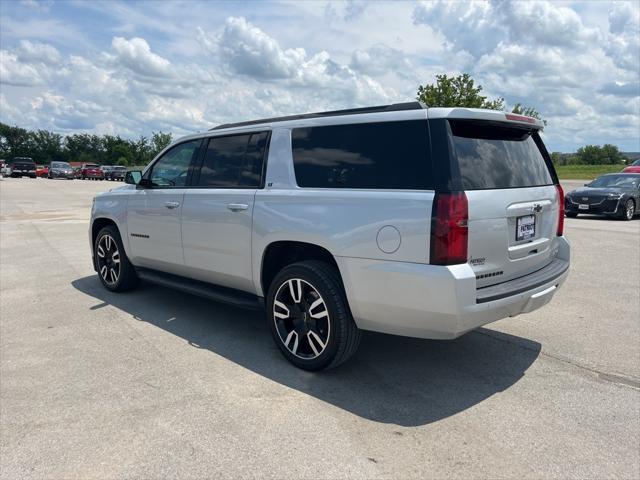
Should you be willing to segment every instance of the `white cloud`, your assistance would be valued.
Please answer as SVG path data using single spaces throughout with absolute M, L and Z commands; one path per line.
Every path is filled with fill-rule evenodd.
M 17 51 L 18 58 L 22 61 L 27 62 L 41 62 L 47 64 L 56 64 L 60 62 L 61 58 L 59 51 L 51 45 L 39 42 L 32 42 L 28 40 L 21 40 L 19 49 Z
M 114 37 L 112 41 L 112 47 L 115 52 L 114 60 L 118 62 L 132 71 L 141 75 L 151 77 L 166 77 L 171 76 L 170 61 L 152 52 L 149 45 L 145 39 L 137 37 L 128 40 L 121 37 Z
M 383 75 L 390 72 L 394 72 L 401 77 L 413 76 L 414 69 L 402 51 L 383 44 L 377 44 L 365 50 L 355 50 L 351 57 L 350 67 L 355 70 L 365 74 L 374 76 L 379 75 Z
M 222 122 L 412 100 L 419 84 L 434 82 L 436 73 L 456 74 L 469 71 L 490 97 L 504 96 L 510 105 L 518 101 L 537 108 L 550 123 L 545 134 L 551 149 L 570 149 L 580 142 L 625 144 L 629 150 L 640 149 L 640 103 L 638 77 L 638 5 L 631 3 L 598 4 L 494 1 L 405 3 L 401 2 L 316 2 L 231 4 L 219 3 L 214 10 L 209 4 L 159 2 L 144 5 L 113 0 L 108 3 L 68 3 L 63 16 L 55 3 L 44 16 L 41 10 L 13 9 L 0 16 L 0 80 L 2 84 L 0 119 L 29 128 L 47 128 L 63 132 L 90 131 L 136 137 L 160 129 L 179 134 L 205 129 Z M 103 27 L 97 32 L 84 27 L 97 22 Z
M 226 20 L 223 32 L 218 41 L 217 46 L 222 57 L 232 68 L 237 73 L 244 74 L 258 78 L 273 79 L 294 77 L 305 60 L 306 52 L 302 48 L 282 50 L 277 41 L 270 37 L 258 28 L 252 25 L 243 18 L 230 17 Z
M 640 72 L 640 10 L 634 8 L 628 3 L 614 3 L 609 15 L 609 34 L 606 39 L 605 50 L 618 66 L 625 69 L 631 70 L 637 73 Z
M 20 61 L 17 54 L 6 50 L 0 50 L 0 83 L 17 86 L 30 86 L 41 85 L 45 83 L 44 77 L 44 73 L 34 66 Z

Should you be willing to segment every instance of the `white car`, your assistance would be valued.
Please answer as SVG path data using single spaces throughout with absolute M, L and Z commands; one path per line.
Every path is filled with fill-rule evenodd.
M 4 160 L 0 160 L 0 177 L 10 177 L 12 172 L 12 170 L 9 164 L 7 164 Z
M 451 339 L 487 323 L 535 310 L 550 301 L 569 273 L 570 247 L 563 235 L 564 195 L 539 133 L 544 125 L 536 119 L 496 111 L 459 108 L 427 108 L 416 102 L 388 106 L 301 115 L 224 125 L 180 139 L 160 153 L 142 172 L 127 172 L 125 185 L 94 197 L 89 234 L 95 268 L 104 287 L 114 292 L 132 289 L 140 278 L 235 305 L 265 309 L 275 342 L 288 360 L 303 369 L 318 370 L 341 364 L 356 351 L 362 330 L 433 339 Z

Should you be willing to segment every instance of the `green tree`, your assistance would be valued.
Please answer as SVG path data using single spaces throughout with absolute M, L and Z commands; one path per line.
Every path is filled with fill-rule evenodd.
M 129 164 L 128 159 L 124 157 L 120 157 L 117 161 L 116 164 L 122 166 L 128 166 Z
M 450 77 L 445 74 L 441 75 L 436 75 L 436 84 L 419 85 L 417 93 L 417 99 L 430 107 L 453 107 L 484 108 L 496 110 L 504 110 L 504 99 L 500 98 L 488 100 L 486 96 L 481 95 L 482 89 L 481 85 L 476 86 L 474 80 L 470 75 L 465 73 L 456 77 Z
M 582 164 L 595 165 L 602 164 L 602 154 L 601 147 L 594 145 L 588 145 L 579 148 L 576 153 L 577 158 L 579 163 Z
M 45 130 L 29 131 L 27 145 L 29 151 L 29 155 L 38 164 L 48 164 L 52 161 L 66 161 L 66 156 L 62 147 L 63 139 L 62 135 Z
M 153 131 L 151 141 L 151 157 L 154 157 L 162 150 L 172 142 L 172 133 L 154 132 Z
M 431 107 L 453 107 L 482 108 L 496 110 L 504 110 L 505 107 L 504 98 L 489 99 L 481 93 L 484 88 L 480 85 L 475 86 L 475 81 L 470 75 L 465 73 L 456 77 L 452 76 L 450 77 L 445 74 L 441 75 L 436 75 L 436 84 L 419 85 L 416 99 Z M 512 109 L 512 113 L 528 116 L 542 120 L 545 125 L 547 124 L 546 120 L 542 119 L 541 115 L 535 108 L 525 106 L 520 103 L 516 103 Z
M 601 161 L 605 164 L 616 164 L 625 163 L 625 159 L 619 150 L 618 147 L 611 144 L 606 144 L 601 147 Z
M 547 121 L 543 119 L 538 111 L 534 108 L 525 106 L 520 103 L 516 103 L 512 109 L 512 113 L 518 114 L 538 119 L 542 121 L 547 126 Z
M 11 126 L 0 122 L 0 155 L 3 159 L 10 160 L 15 157 L 24 156 L 29 156 L 29 134 L 30 132 L 25 129 L 15 126 Z
M 105 154 L 103 140 L 100 136 L 86 133 L 68 135 L 64 141 L 64 145 L 67 152 L 67 158 L 71 161 L 89 162 L 93 163 L 104 164 Z

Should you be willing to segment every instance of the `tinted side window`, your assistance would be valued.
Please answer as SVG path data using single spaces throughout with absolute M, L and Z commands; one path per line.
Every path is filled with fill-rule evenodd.
M 239 182 L 241 187 L 248 187 L 259 188 L 262 182 L 263 166 L 268 138 L 268 132 L 262 132 L 260 133 L 252 134 L 246 151 L 243 168 L 241 170 Z
M 267 132 L 211 138 L 209 143 L 198 181 L 198 186 L 217 188 L 259 188 L 261 184 L 263 159 L 268 136 Z
M 429 148 L 427 122 L 422 120 L 373 123 L 301 128 L 292 130 L 292 144 L 295 173 L 298 185 L 302 187 L 336 188 L 397 189 L 432 189 L 431 166 L 429 155 Z
M 168 151 L 153 165 L 150 180 L 153 186 L 162 187 L 184 187 L 186 183 L 189 167 L 194 155 L 197 155 L 198 150 L 201 140 L 200 139 L 179 144 Z
M 553 180 L 541 151 L 533 137 L 538 135 L 535 131 L 499 126 L 489 123 L 462 121 L 450 121 L 455 153 L 459 167 L 463 188 L 469 190 L 513 188 L 549 185 L 553 184 Z

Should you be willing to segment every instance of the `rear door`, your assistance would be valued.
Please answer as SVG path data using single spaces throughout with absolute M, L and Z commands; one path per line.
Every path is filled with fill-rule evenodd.
M 469 262 L 476 274 L 479 287 L 495 284 L 531 273 L 549 264 L 553 255 L 553 240 L 556 236 L 559 211 L 558 191 L 555 185 L 556 178 L 538 132 L 534 129 L 495 122 L 463 120 L 450 120 L 455 174 L 459 172 L 459 179 L 468 199 L 469 219 L 469 238 L 468 242 Z
M 246 291 L 253 291 L 251 247 L 253 211 L 256 191 L 263 186 L 263 170 L 269 136 L 268 131 L 213 137 L 209 139 L 201 168 L 196 171 L 191 189 L 185 193 L 182 211 L 182 235 L 185 264 L 189 276 L 201 280 Z

